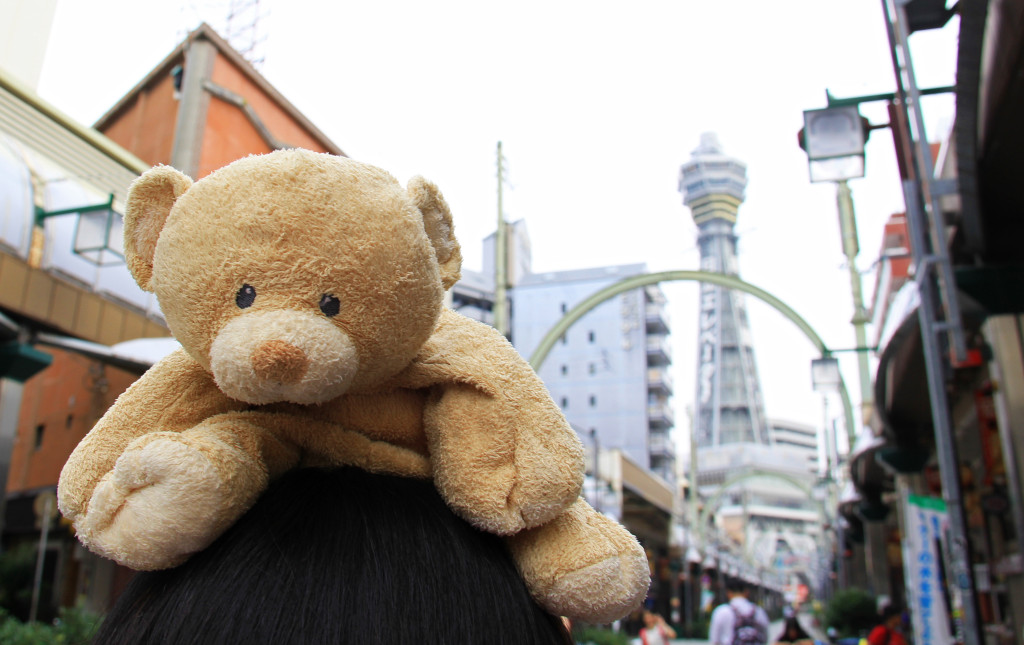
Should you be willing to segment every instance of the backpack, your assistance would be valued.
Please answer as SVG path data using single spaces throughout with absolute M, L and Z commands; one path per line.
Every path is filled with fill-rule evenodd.
M 729 606 L 734 616 L 733 634 L 732 645 L 764 645 L 768 642 L 766 636 L 756 622 L 756 608 L 747 616 L 742 615 L 730 604 Z

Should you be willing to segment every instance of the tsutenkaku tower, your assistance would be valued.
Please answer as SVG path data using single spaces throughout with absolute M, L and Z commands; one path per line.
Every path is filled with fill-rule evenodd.
M 770 440 L 743 293 L 707 283 L 700 284 L 697 378 L 694 429 L 697 449 L 733 444 L 750 443 L 768 445 Z M 737 240 L 734 229 L 747 182 L 745 164 L 724 154 L 716 134 L 704 133 L 690 160 L 681 167 L 679 188 L 697 226 L 702 270 L 738 276 Z

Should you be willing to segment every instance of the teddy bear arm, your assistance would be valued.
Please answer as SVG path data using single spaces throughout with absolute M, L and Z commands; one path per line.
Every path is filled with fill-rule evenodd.
M 531 400 L 511 400 L 500 395 L 492 396 L 470 386 L 448 386 L 425 410 L 425 423 L 436 484 L 450 506 L 479 528 L 494 533 L 507 535 L 545 522 L 558 514 L 579 496 L 583 475 L 583 458 L 578 439 L 557 409 L 549 410 Z
M 243 407 L 240 403 L 227 398 L 218 390 L 207 372 L 179 349 L 155 365 L 122 394 L 74 450 L 62 470 L 58 486 L 58 504 L 63 515 L 73 521 L 84 512 L 98 482 L 114 468 L 115 463 L 133 441 L 149 433 L 161 431 L 181 432 L 202 422 L 205 418 Z

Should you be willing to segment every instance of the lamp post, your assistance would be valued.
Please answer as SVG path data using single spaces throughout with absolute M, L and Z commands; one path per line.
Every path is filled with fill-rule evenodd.
M 857 104 L 804 111 L 804 128 L 800 131 L 799 139 L 808 156 L 810 179 L 812 183 L 828 181 L 836 183 L 838 212 L 842 246 L 849 272 L 854 311 L 851 322 L 854 327 L 860 380 L 862 425 L 868 424 L 873 410 L 873 402 L 866 330 L 868 318 L 864 305 L 861 277 L 856 265 L 859 246 L 852 195 L 847 180 L 865 176 L 865 155 L 864 148 L 871 125 L 859 113 Z
M 838 445 L 835 428 L 830 421 L 828 413 L 828 395 L 839 391 L 841 376 L 837 359 L 830 356 L 812 360 L 811 371 L 813 389 L 817 392 L 821 392 L 823 397 L 823 429 L 826 454 L 826 468 L 824 474 L 824 482 L 827 486 L 828 508 L 832 510 L 830 517 L 836 530 L 837 552 L 837 587 L 843 590 L 846 586 L 846 581 L 844 557 L 844 539 L 843 530 L 838 515 L 838 489 L 837 473 L 839 469 Z

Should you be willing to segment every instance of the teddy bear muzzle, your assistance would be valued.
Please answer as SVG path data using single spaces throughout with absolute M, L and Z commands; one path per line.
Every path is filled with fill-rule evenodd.
M 220 330 L 210 348 L 210 369 L 219 388 L 227 395 L 238 400 L 257 405 L 281 402 L 308 404 L 320 403 L 338 397 L 349 388 L 358 370 L 359 358 L 357 349 L 347 334 L 324 317 L 288 310 L 276 310 L 242 315 L 232 320 Z

